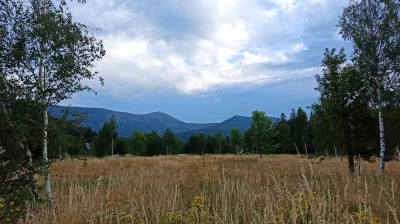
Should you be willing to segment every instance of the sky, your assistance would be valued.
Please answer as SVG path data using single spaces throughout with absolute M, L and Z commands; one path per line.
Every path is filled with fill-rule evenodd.
M 91 86 L 97 91 L 97 95 L 90 93 L 81 93 L 61 104 L 86 107 L 96 107 L 139 114 L 161 111 L 183 121 L 199 123 L 210 122 L 220 122 L 235 115 L 250 116 L 253 110 L 264 110 L 268 116 L 279 117 L 283 111 L 288 117 L 292 108 L 306 107 L 317 101 L 318 93 L 313 89 L 316 85 L 314 75 L 321 73 L 321 62 L 324 49 L 345 47 L 351 53 L 351 44 L 343 41 L 336 25 L 343 8 L 348 5 L 348 0 L 89 0 L 84 6 L 75 1 L 69 6 L 75 20 L 92 27 L 102 29 L 95 33 L 96 37 L 103 40 L 106 54 L 102 60 L 96 63 L 96 68 L 105 83 L 102 87 L 99 82 L 90 82 Z

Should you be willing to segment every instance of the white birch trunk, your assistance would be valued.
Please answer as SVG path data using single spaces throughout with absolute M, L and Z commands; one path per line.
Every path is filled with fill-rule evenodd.
M 44 93 L 45 87 L 45 74 L 43 66 L 43 57 L 42 55 L 40 59 L 39 74 L 39 82 L 41 102 L 43 107 L 43 151 L 42 149 L 44 164 L 45 162 L 44 168 L 45 174 L 44 176 L 45 180 L 45 184 L 46 196 L 48 201 L 51 201 L 52 194 L 51 193 L 51 186 L 49 170 L 48 151 L 47 131 L 48 125 L 48 117 L 47 110 L 46 97 Z M 43 3 L 43 14 L 47 13 L 46 12 L 46 0 L 44 0 Z M 43 46 L 41 43 L 41 51 Z
M 379 124 L 380 142 L 380 150 L 381 148 L 380 155 L 380 163 L 379 170 L 380 174 L 383 174 L 384 172 L 385 167 L 385 163 L 384 159 L 386 147 L 385 146 L 385 138 L 384 127 L 383 116 L 381 106 L 379 109 Z
M 26 156 L 27 156 L 29 161 L 29 165 L 32 165 L 32 154 L 29 148 L 27 146 L 26 149 Z
M 308 151 L 306 143 L 304 141 L 306 155 L 308 159 Z
M 48 116 L 47 109 L 44 109 L 43 114 L 44 121 L 44 125 L 43 134 L 44 134 L 43 139 L 43 157 L 45 164 L 45 181 L 46 195 L 48 200 L 51 200 L 52 196 L 51 191 L 51 185 L 49 169 L 48 152 L 47 130 L 48 124 Z
M 111 146 L 112 152 L 112 158 L 113 156 L 113 136 L 112 138 L 112 142 Z

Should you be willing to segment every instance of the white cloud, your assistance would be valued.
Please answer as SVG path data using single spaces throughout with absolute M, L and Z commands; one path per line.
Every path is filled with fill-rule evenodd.
M 220 88 L 251 86 L 288 80 L 294 80 L 298 77 L 312 76 L 316 73 L 315 66 L 311 66 L 312 72 L 307 68 L 291 66 L 285 70 L 285 66 L 300 61 L 292 57 L 308 50 L 309 38 L 316 29 L 329 33 L 329 38 L 334 39 L 332 35 L 337 29 L 333 26 L 327 29 L 325 23 L 337 18 L 337 11 L 328 12 L 333 9 L 339 9 L 346 0 L 270 0 L 266 2 L 257 0 L 229 0 L 183 1 L 169 0 L 157 4 L 146 1 L 94 0 L 83 6 L 73 3 L 71 8 L 76 20 L 102 29 L 99 36 L 104 42 L 107 53 L 103 60 L 97 64 L 97 69 L 105 79 L 105 91 L 112 95 L 130 94 L 149 91 L 176 91 L 182 94 L 191 94 L 211 92 Z M 319 61 L 314 64 L 320 65 Z
M 272 51 L 270 52 L 266 50 L 262 50 L 260 53 L 254 54 L 250 53 L 246 51 L 243 54 L 243 62 L 245 65 L 259 63 L 273 63 L 278 64 L 285 63 L 289 61 L 289 58 L 282 52 L 276 51 Z
M 295 53 L 299 53 L 299 52 L 307 50 L 307 48 L 302 42 L 301 44 L 297 44 L 293 47 L 292 51 Z

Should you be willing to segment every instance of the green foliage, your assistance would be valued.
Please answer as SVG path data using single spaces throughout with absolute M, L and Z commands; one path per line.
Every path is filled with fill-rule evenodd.
M 182 142 L 179 138 L 175 137 L 174 142 L 174 144 L 172 154 L 174 154 L 175 155 L 183 152 L 183 146 Z
M 340 29 L 340 33 L 345 40 L 349 40 L 353 42 L 353 56 L 352 60 L 358 77 L 363 84 L 366 93 L 365 98 L 371 106 L 379 112 L 374 114 L 379 116 L 379 126 L 375 129 L 379 128 L 380 154 L 380 173 L 384 173 L 386 154 L 386 147 L 385 126 L 387 128 L 387 121 L 385 124 L 385 112 L 392 106 L 398 107 L 400 91 L 399 78 L 400 65 L 399 61 L 400 53 L 400 17 L 400 5 L 398 0 L 387 0 L 383 1 L 367 0 L 358 1 L 352 0 L 349 5 L 344 9 L 339 21 L 338 26 Z M 392 154 L 395 148 L 392 147 Z
M 275 127 L 271 119 L 265 115 L 265 112 L 256 110 L 252 113 L 251 131 L 252 133 L 252 140 L 254 143 L 255 149 L 259 152 L 260 156 L 261 156 L 267 152 L 273 152 L 276 150 L 277 146 L 276 142 L 275 142 L 274 138 L 276 134 L 275 131 Z
M 203 155 L 205 150 L 206 150 L 207 143 L 205 135 L 202 133 L 198 135 L 198 149 L 201 150 L 201 154 Z
M 142 131 L 134 130 L 132 134 L 129 139 L 129 153 L 133 155 L 137 155 L 141 156 L 145 155 L 146 149 L 146 139 L 145 135 Z
M 48 160 L 47 144 L 48 118 L 46 112 L 49 106 L 55 105 L 63 100 L 71 98 L 74 94 L 85 90 L 92 91 L 90 87 L 84 84 L 83 80 L 96 78 L 97 74 L 94 70 L 94 62 L 100 60 L 105 54 L 102 42 L 97 40 L 85 25 L 74 22 L 65 1 L 50 1 L 33 0 L 28 2 L 20 0 L 5 0 L 1 2 L 0 13 L 0 78 L 1 92 L 6 91 L 8 96 L 0 99 L 2 105 L 9 103 L 11 99 L 18 99 L 27 102 L 33 101 L 36 106 L 35 110 L 40 112 L 37 117 L 39 121 L 34 125 L 19 118 L 15 120 L 7 119 L 8 126 L 16 128 L 18 122 L 25 122 L 26 129 L 41 127 L 41 132 L 29 133 L 42 143 L 39 148 L 43 149 L 43 165 L 45 174 L 47 177 L 50 165 Z M 64 128 L 61 124 L 59 129 L 55 127 L 51 130 L 58 140 L 59 146 L 61 141 L 61 132 Z M 50 180 L 46 177 L 46 192 L 49 200 L 51 196 Z M 22 146 L 27 139 L 33 137 L 23 134 L 23 138 L 16 141 Z M 8 108 L 2 107 L 4 114 L 9 113 Z M 7 146 L 7 150 L 14 150 L 14 147 Z M 25 144 L 25 151 L 30 152 Z M 37 161 L 32 161 L 31 165 Z
M 117 127 L 118 129 L 117 122 L 114 115 L 113 114 L 109 122 L 109 123 L 111 134 L 112 139 L 116 139 L 118 138 L 118 134 Z
M 121 156 L 125 156 L 127 154 L 129 146 L 128 139 L 121 137 L 119 138 L 117 138 L 116 143 L 116 150 L 115 152 Z
M 155 130 L 148 134 L 145 134 L 145 138 L 146 148 L 145 155 L 151 156 L 155 155 L 159 155 L 163 154 L 162 143 L 162 139 Z
M 118 137 L 117 127 L 115 118 L 113 115 L 110 120 L 110 121 L 104 123 L 103 127 L 102 128 L 99 132 L 97 139 L 96 137 L 95 151 L 95 155 L 99 157 L 103 157 L 112 154 L 112 150 L 116 147 L 116 140 Z
M 323 65 L 323 76 L 316 75 L 317 86 L 315 89 L 320 92 L 319 103 L 312 106 L 317 120 L 313 124 L 314 135 L 318 138 L 313 142 L 317 143 L 316 146 L 326 146 L 332 143 L 331 149 L 335 143 L 340 148 L 344 149 L 348 157 L 350 170 L 354 172 L 354 163 L 353 158 L 355 154 L 360 154 L 366 157 L 370 157 L 373 152 L 367 149 L 373 139 L 374 134 L 370 132 L 374 129 L 370 122 L 372 119 L 368 102 L 366 101 L 368 93 L 357 69 L 351 65 L 341 66 L 346 60 L 346 56 L 343 48 L 336 55 L 336 49 L 330 50 L 326 49 L 324 54 Z M 324 137 L 321 134 L 330 134 Z
M 236 155 L 237 153 L 236 147 L 238 146 L 241 146 L 243 142 L 243 139 L 241 131 L 237 128 L 232 128 L 230 132 L 230 139 L 231 147 L 234 151 Z
M 71 156 L 85 159 L 90 153 L 86 146 L 85 142 L 91 141 L 91 139 L 86 139 L 83 133 L 87 132 L 87 128 L 78 127 L 77 125 L 86 120 L 88 114 L 82 113 L 78 113 L 67 108 L 63 113 L 63 116 L 60 118 L 49 116 L 48 137 L 48 147 L 54 150 L 50 150 L 49 154 L 49 158 L 53 159 L 58 158 L 63 159 L 65 156 L 67 154 Z
M 172 149 L 174 148 L 175 140 L 175 136 L 173 132 L 168 128 L 167 128 L 163 135 L 163 141 L 166 151 L 166 153 L 167 155 L 172 154 Z
M 218 154 L 216 153 L 221 153 L 224 146 L 225 146 L 226 142 L 226 140 L 222 133 L 222 132 L 219 131 L 215 134 L 214 139 L 215 137 L 216 146 L 215 150 L 217 151 L 214 153 Z
M 252 130 L 251 128 L 244 132 L 243 140 L 243 144 L 244 152 L 249 153 L 253 153 L 254 151 L 254 143 L 252 135 Z
M 308 119 L 307 115 L 304 110 L 300 107 L 299 107 L 297 111 L 297 114 L 295 118 L 294 129 L 293 138 L 294 142 L 297 146 L 297 147 L 300 151 L 300 153 L 305 153 L 306 151 L 306 139 L 308 135 Z
M 188 149 L 187 153 L 190 154 L 198 154 L 199 152 L 199 136 L 195 134 L 192 134 L 189 139 L 188 142 L 188 146 L 187 144 Z
M 286 122 L 283 121 L 278 124 L 277 131 L 277 138 L 278 142 L 280 145 L 280 152 L 283 153 L 291 153 L 291 149 L 293 149 L 292 139 L 290 138 L 291 134 L 290 125 Z
M 16 204 L 20 210 L 12 214 L 4 210 L 0 211 L 0 221 L 2 222 L 8 217 L 13 223 L 17 217 L 21 214 L 24 214 L 19 212 L 25 211 L 27 202 L 34 202 L 39 200 L 37 192 L 37 184 L 34 178 L 34 175 L 41 172 L 42 164 L 36 158 L 41 155 L 42 131 L 38 114 L 40 110 L 38 110 L 39 105 L 36 102 L 27 100 L 17 100 L 9 98 L 4 93 L 0 93 L 0 186 L 0 203 L 6 206 L 11 202 Z M 7 99 L 7 101 L 2 101 L 2 99 Z M 29 157 L 28 153 L 33 155 Z
M 314 137 L 312 141 L 312 145 L 314 146 L 315 152 L 317 154 L 322 155 L 320 154 L 325 154 L 327 152 L 331 153 L 334 152 L 335 144 L 337 144 L 334 139 L 335 134 L 333 130 L 329 127 L 328 122 L 325 117 L 322 111 L 316 111 L 312 117 L 310 119 L 311 132 L 313 133 Z M 314 108 L 314 110 L 319 110 L 316 108 Z

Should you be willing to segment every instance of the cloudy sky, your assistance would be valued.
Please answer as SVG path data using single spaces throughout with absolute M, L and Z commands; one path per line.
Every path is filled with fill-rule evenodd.
M 75 106 L 99 107 L 138 114 L 161 111 L 187 122 L 220 122 L 234 115 L 251 116 L 251 112 L 256 109 L 263 110 L 270 116 L 279 116 L 281 112 L 290 113 L 291 108 L 305 107 L 316 101 L 318 95 L 314 90 L 315 84 L 314 75 L 321 72 L 320 65 L 324 48 L 336 48 L 345 47 L 350 50 L 351 45 L 342 40 L 335 25 L 343 7 L 348 4 L 348 0 L 88 0 L 84 6 L 76 3 L 70 6 L 75 20 L 100 29 L 96 36 L 103 40 L 107 53 L 101 62 L 97 63 L 97 69 L 105 80 L 105 85 L 93 84 L 99 95 L 82 93 L 63 103 Z

